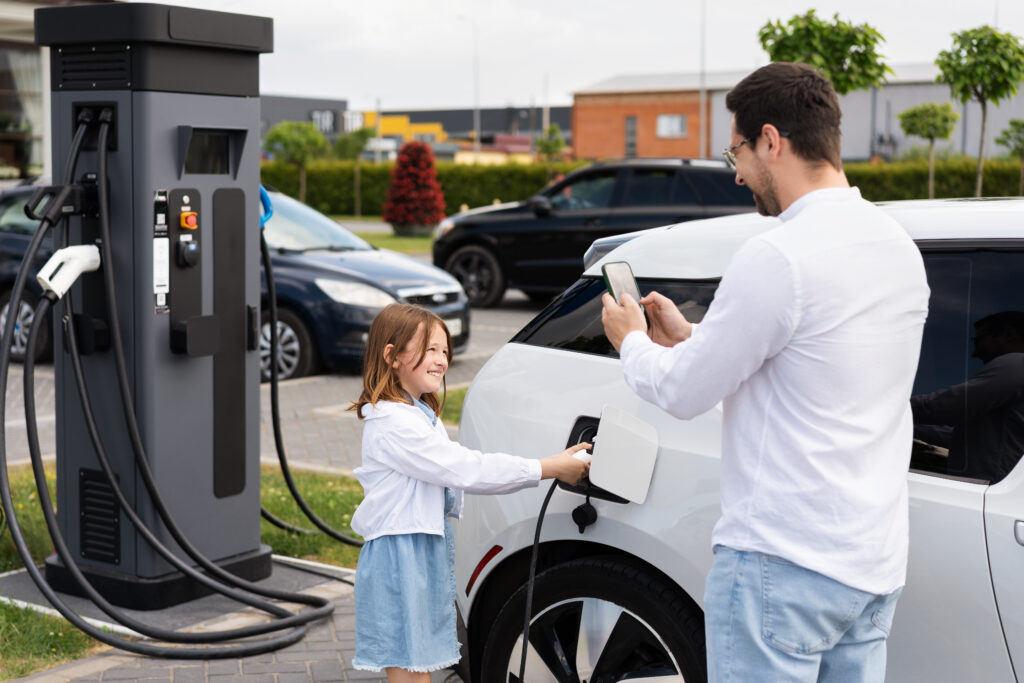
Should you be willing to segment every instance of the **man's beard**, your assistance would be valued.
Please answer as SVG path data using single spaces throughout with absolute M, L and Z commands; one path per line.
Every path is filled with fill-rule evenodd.
M 776 193 L 773 176 L 762 169 L 758 177 L 757 184 L 762 187 L 760 191 L 756 191 L 751 188 L 757 210 L 760 215 L 774 217 L 780 216 L 781 210 L 781 206 Z

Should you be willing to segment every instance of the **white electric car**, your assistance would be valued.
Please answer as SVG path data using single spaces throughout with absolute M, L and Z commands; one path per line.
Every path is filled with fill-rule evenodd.
M 700 321 L 733 254 L 745 239 L 776 224 L 776 219 L 746 215 L 692 222 L 645 232 L 595 259 L 593 248 L 583 277 L 546 308 L 483 367 L 467 393 L 460 428 L 460 441 L 472 447 L 538 457 L 591 437 L 605 404 L 624 410 L 657 429 L 660 450 L 644 504 L 608 499 L 591 490 L 597 521 L 581 529 L 573 520 L 572 511 L 585 502 L 584 490 L 556 489 L 543 520 L 525 681 L 702 681 L 705 677 L 702 600 L 705 577 L 712 563 L 710 532 L 719 516 L 720 406 L 692 420 L 681 422 L 635 396 L 622 380 L 620 363 L 600 324 L 601 262 L 629 261 L 643 293 L 656 289 L 676 301 L 689 319 Z M 1024 467 L 1019 466 L 1024 389 L 1021 385 L 1003 406 L 965 404 L 970 418 L 960 424 L 916 425 L 910 472 L 910 554 L 908 578 L 889 643 L 889 681 L 1012 681 L 1024 667 Z M 974 322 L 998 312 L 1024 311 L 1024 199 L 897 202 L 881 205 L 920 244 L 932 294 L 914 394 L 926 394 L 963 383 L 983 366 L 974 353 Z M 468 496 L 464 518 L 456 527 L 456 573 L 464 652 L 462 676 L 473 683 L 505 683 L 518 674 L 527 577 L 537 517 L 548 485 L 505 496 Z

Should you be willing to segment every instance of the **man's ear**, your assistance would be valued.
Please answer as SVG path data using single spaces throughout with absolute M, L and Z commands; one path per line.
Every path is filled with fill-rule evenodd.
M 781 142 L 783 138 L 779 133 L 778 129 L 772 124 L 765 123 L 762 127 L 761 136 L 767 144 L 765 145 L 772 156 L 777 157 L 781 149 Z

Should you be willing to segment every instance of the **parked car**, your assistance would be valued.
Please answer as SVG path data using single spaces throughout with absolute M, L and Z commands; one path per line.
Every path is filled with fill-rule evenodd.
M 703 589 L 712 562 L 711 531 L 720 514 L 719 491 L 722 410 L 718 407 L 690 421 L 680 421 L 634 395 L 623 381 L 620 362 L 601 328 L 601 262 L 629 261 L 644 294 L 655 289 L 673 299 L 688 318 L 699 322 L 710 304 L 725 268 L 742 241 L 777 224 L 775 219 L 744 215 L 682 224 L 640 235 L 592 263 L 579 280 L 549 305 L 482 368 L 465 397 L 459 441 L 474 448 L 527 455 L 553 452 L 584 439 L 600 438 L 596 424 L 605 404 L 617 407 L 657 428 L 660 452 L 644 505 L 591 497 L 598 521 L 581 531 L 570 515 L 584 498 L 564 488 L 555 492 L 545 516 L 539 553 L 526 681 L 657 679 L 661 681 L 703 681 Z M 910 550 L 907 584 L 899 603 L 888 649 L 889 681 L 1015 681 L 1024 664 L 1024 486 L 1019 419 L 1000 422 L 993 416 L 943 444 L 942 430 L 916 424 L 909 474 Z M 996 312 L 1024 311 L 1024 199 L 895 202 L 880 206 L 912 235 L 922 252 L 932 292 L 913 394 L 922 395 L 963 383 L 981 368 L 973 323 Z M 467 632 L 464 678 L 472 683 L 505 680 L 519 669 L 525 586 L 537 515 L 547 486 L 504 496 L 467 496 L 465 513 L 456 527 L 456 574 L 459 612 Z M 1010 409 L 1020 411 L 1024 385 L 1013 390 Z M 1000 449 L 998 467 L 986 467 L 996 448 Z M 970 433 L 985 424 L 985 435 Z
M 334 369 L 356 366 L 361 362 L 370 321 L 382 307 L 396 300 L 425 306 L 442 317 L 450 329 L 457 352 L 467 347 L 469 331 L 469 303 L 458 282 L 444 271 L 405 255 L 375 248 L 319 212 L 280 193 L 271 192 L 274 214 L 265 226 L 264 235 L 270 249 L 278 300 L 279 376 L 283 379 L 311 374 L 319 368 Z M 24 207 L 35 187 L 15 187 L 0 194 L 0 321 L 5 320 L 9 306 L 10 290 L 25 252 L 38 223 L 25 216 Z M 30 277 L 18 313 L 18 321 L 12 346 L 12 359 L 23 361 L 34 309 L 41 292 L 34 277 Z M 270 376 L 270 335 L 265 284 L 261 271 L 263 318 L 260 343 L 261 370 L 265 380 Z M 41 334 L 37 357 L 46 357 L 52 353 L 52 324 L 48 320 L 46 333 Z M 36 269 L 42 266 L 53 252 L 46 242 L 37 258 Z
M 32 236 L 38 226 L 38 221 L 31 220 L 25 213 L 25 205 L 37 187 L 30 185 L 12 187 L 0 194 L 0 330 L 3 329 L 10 306 L 11 289 Z M 52 249 L 48 240 L 40 246 L 32 276 L 26 282 L 26 289 L 18 308 L 15 331 L 11 346 L 11 359 L 21 363 L 26 355 L 28 338 L 34 319 L 34 309 L 42 292 L 34 276 L 38 269 L 43 266 L 52 254 Z M 48 319 L 45 331 L 40 331 L 35 361 L 52 355 L 52 325 Z
M 573 173 L 528 200 L 478 208 L 453 215 L 443 220 L 436 229 L 432 262 L 455 276 L 462 284 L 474 306 L 487 307 L 499 303 L 508 287 L 521 289 L 534 300 L 548 300 L 580 277 L 584 252 L 596 238 L 696 219 L 750 211 L 754 204 L 750 190 L 734 184 L 734 174 L 724 162 L 707 160 L 655 159 L 636 159 L 592 165 Z
M 263 230 L 270 251 L 278 302 L 279 376 L 285 378 L 306 375 L 321 367 L 332 369 L 357 366 L 362 361 L 369 325 L 381 308 L 395 301 L 421 305 L 438 314 L 448 325 L 457 353 L 465 349 L 469 336 L 469 302 L 459 283 L 444 271 L 409 256 L 373 247 L 326 216 L 283 194 L 272 192 L 273 215 Z M 270 376 L 270 333 L 265 284 L 263 277 L 263 319 L 260 344 L 263 378 Z

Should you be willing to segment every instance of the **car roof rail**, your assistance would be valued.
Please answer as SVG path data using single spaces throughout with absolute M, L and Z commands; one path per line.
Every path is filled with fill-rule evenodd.
M 724 160 L 716 159 L 692 158 L 666 157 L 664 158 L 637 158 L 607 159 L 601 160 L 581 169 L 615 165 L 622 166 L 672 165 L 677 166 L 689 166 L 707 168 L 717 168 L 728 169 L 728 166 Z

